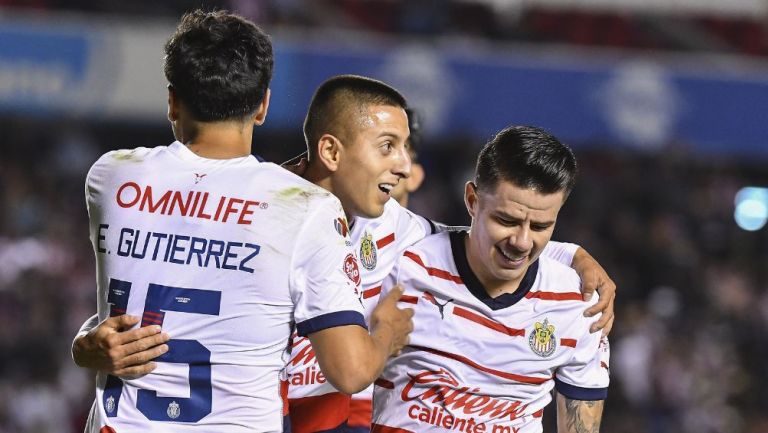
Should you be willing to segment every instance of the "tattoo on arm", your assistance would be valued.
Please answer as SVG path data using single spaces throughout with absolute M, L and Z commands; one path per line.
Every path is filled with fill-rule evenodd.
M 598 433 L 600 426 L 604 402 L 602 400 L 598 401 L 585 401 L 569 399 L 557 393 L 557 417 L 558 433 Z

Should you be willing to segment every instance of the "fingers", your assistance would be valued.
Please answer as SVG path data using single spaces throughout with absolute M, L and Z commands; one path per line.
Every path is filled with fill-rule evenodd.
M 152 325 L 121 332 L 114 334 L 114 339 L 113 341 L 114 345 L 124 345 L 153 336 L 160 335 L 161 333 L 161 327 L 156 325 Z
M 119 330 L 131 328 L 139 322 L 141 318 L 125 314 L 120 316 L 110 317 L 104 320 L 99 326 L 104 327 L 115 330 Z
M 143 338 L 130 343 L 123 346 L 123 350 L 125 351 L 127 357 L 132 355 L 141 353 L 165 344 L 170 338 L 165 332 L 158 334 Z M 153 356 L 140 362 L 145 362 L 163 353 Z
M 590 333 L 597 332 L 599 330 L 603 330 L 603 335 L 608 335 L 612 326 L 614 318 L 614 314 L 612 311 L 609 313 L 603 314 L 599 320 L 594 323 L 590 326 Z M 605 328 L 609 328 L 606 330 Z
M 613 308 L 616 295 L 616 286 L 614 282 L 608 278 L 602 282 L 597 290 L 600 295 L 599 301 L 593 306 L 588 309 L 584 313 L 586 317 L 591 317 L 601 312 L 605 314 L 609 312 L 613 314 Z
M 141 351 L 136 352 L 121 359 L 118 365 L 115 365 L 116 369 L 122 369 L 149 364 L 153 360 L 167 352 L 170 347 L 166 344 L 160 344 Z
M 110 346 L 107 352 L 107 357 L 111 360 L 112 364 L 115 368 L 120 368 L 132 365 L 136 363 L 143 363 L 155 358 L 168 350 L 165 344 L 170 338 L 167 333 L 159 333 L 146 336 L 133 340 L 126 344 L 122 344 Z M 159 353 L 155 350 L 161 345 L 165 346 L 165 349 Z M 124 338 L 121 334 L 116 334 L 109 337 Z M 136 355 L 139 355 L 138 359 Z
M 402 295 L 403 295 L 404 291 L 403 287 L 399 285 L 395 285 L 389 292 L 385 297 L 380 298 L 380 304 L 387 304 L 396 305 Z
M 610 294 L 614 297 L 617 288 L 616 284 L 606 275 L 602 282 L 598 286 L 597 292 L 602 296 Z
M 581 286 L 582 298 L 584 302 L 590 301 L 594 293 L 597 288 L 597 283 L 593 280 L 589 280 L 583 279 Z
M 601 296 L 596 304 L 585 310 L 584 315 L 586 317 L 590 317 L 594 316 L 599 313 L 605 313 L 613 310 L 613 299 L 615 298 L 615 294 L 612 296 Z
M 602 332 L 602 336 L 606 338 L 609 334 L 611 330 L 614 323 L 615 317 L 616 316 L 612 315 L 608 323 L 603 329 Z
M 152 362 L 141 365 L 133 366 L 119 369 L 114 371 L 112 374 L 121 378 L 126 379 L 134 379 L 145 375 L 155 370 L 157 365 L 153 362 Z

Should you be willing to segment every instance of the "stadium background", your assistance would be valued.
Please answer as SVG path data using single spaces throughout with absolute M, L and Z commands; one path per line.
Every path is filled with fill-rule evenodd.
M 582 168 L 576 189 L 563 210 L 555 238 L 580 243 L 599 259 L 619 285 L 618 320 L 612 333 L 612 384 L 603 422 L 603 432 L 768 433 L 768 391 L 768 229 L 765 224 L 768 193 L 742 187 L 768 187 L 768 5 L 765 0 L 706 1 L 608 0 L 442 0 L 286 0 L 174 1 L 0 0 L 0 403 L 0 433 L 79 432 L 92 397 L 92 374 L 78 370 L 69 359 L 70 337 L 94 308 L 94 272 L 83 197 L 83 180 L 88 167 L 101 153 L 115 148 L 163 145 L 173 140 L 165 118 L 165 85 L 162 73 L 162 45 L 183 11 L 198 5 L 236 10 L 262 24 L 274 39 L 277 55 L 272 104 L 267 125 L 256 132 L 254 152 L 278 162 L 302 151 L 301 121 L 313 89 L 330 74 L 357 73 L 382 79 L 400 88 L 423 115 L 424 135 L 419 151 L 428 179 L 411 201 L 413 209 L 428 217 L 456 225 L 468 222 L 460 194 L 478 149 L 493 132 L 509 124 L 534 124 L 552 131 L 574 148 Z M 546 431 L 554 431 L 550 410 Z

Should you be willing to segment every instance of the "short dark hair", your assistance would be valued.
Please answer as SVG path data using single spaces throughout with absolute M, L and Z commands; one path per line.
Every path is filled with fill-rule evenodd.
M 338 136 L 343 133 L 343 121 L 349 117 L 345 111 L 352 110 L 362 111 L 371 105 L 387 105 L 407 109 L 407 103 L 402 94 L 392 87 L 378 80 L 366 77 L 354 75 L 339 75 L 328 79 L 319 86 L 312 98 L 304 123 L 303 129 L 310 159 L 314 156 L 317 150 L 314 145 L 323 134 L 330 133 Z
M 175 94 L 196 120 L 208 122 L 247 117 L 254 113 L 265 96 L 272 76 L 274 59 L 270 38 L 255 24 L 240 16 L 224 11 L 206 12 L 198 9 L 183 16 L 175 32 L 166 43 L 164 73 Z
M 409 130 L 408 144 L 411 158 L 415 163 L 418 156 L 418 149 L 421 143 L 421 131 L 422 127 L 421 125 L 422 121 L 421 116 L 418 111 L 417 111 L 412 108 L 406 108 L 405 111 L 408 118 Z
M 562 143 L 558 139 L 541 128 L 528 126 L 511 126 L 500 131 L 483 147 L 478 156 L 475 174 L 475 183 L 479 189 L 494 190 L 500 181 L 508 181 L 519 187 L 533 189 L 542 194 L 549 194 L 564 191 L 566 198 L 574 186 L 577 172 L 577 162 L 572 150 Z

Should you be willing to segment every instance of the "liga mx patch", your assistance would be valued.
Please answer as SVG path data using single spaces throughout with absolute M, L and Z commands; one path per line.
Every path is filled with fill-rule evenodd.
M 341 217 L 334 219 L 334 225 L 335 229 L 339 235 L 346 238 L 349 232 L 347 223 L 346 218 L 342 217 Z
M 344 261 L 343 267 L 344 271 L 350 280 L 355 283 L 356 286 L 359 286 L 361 282 L 361 278 L 359 269 L 355 258 L 352 254 L 348 254 Z
M 533 351 L 533 352 L 542 357 L 547 357 L 553 354 L 556 348 L 555 327 L 549 323 L 547 318 L 542 322 L 536 322 L 529 338 L 529 345 Z
M 361 241 L 360 246 L 359 257 L 362 264 L 364 268 L 368 270 L 372 270 L 376 267 L 377 263 L 377 248 L 375 243 L 371 234 L 366 231 Z

